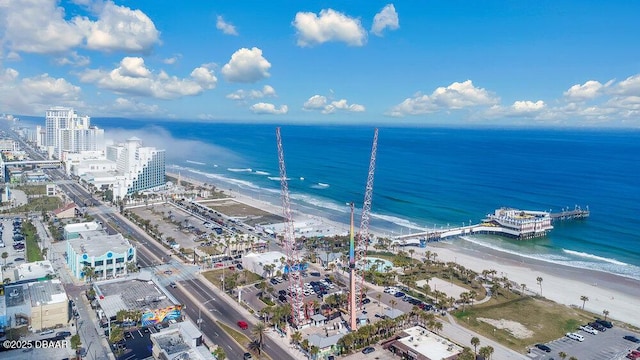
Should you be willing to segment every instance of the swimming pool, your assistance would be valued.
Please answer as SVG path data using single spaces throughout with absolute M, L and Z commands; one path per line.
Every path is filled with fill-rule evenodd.
M 374 257 L 367 257 L 367 263 L 365 267 L 365 271 L 367 271 L 371 268 L 372 268 L 379 272 L 384 272 L 386 267 L 389 266 L 389 267 L 393 267 L 393 263 L 391 261 Z

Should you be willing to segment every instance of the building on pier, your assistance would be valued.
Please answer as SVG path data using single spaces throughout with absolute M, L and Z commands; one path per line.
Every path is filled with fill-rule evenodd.
M 514 237 L 520 239 L 527 239 L 545 236 L 554 227 L 551 225 L 552 219 L 549 212 L 537 211 L 521 210 L 509 208 L 496 209 L 493 214 L 488 214 L 486 219 L 483 219 L 484 225 L 489 224 L 501 227 L 501 231 L 504 235 Z

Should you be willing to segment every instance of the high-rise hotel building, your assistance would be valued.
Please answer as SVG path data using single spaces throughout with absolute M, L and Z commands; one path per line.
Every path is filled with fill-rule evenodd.
M 90 125 L 90 116 L 79 116 L 73 108 L 57 107 L 52 107 L 46 111 L 45 120 L 45 145 L 52 149 L 53 153 L 58 159 L 62 159 L 62 154 L 64 151 L 75 153 L 82 151 L 97 151 L 104 150 L 104 130 Z
M 116 162 L 116 166 L 118 175 L 116 182 L 113 187 L 113 193 L 114 199 L 123 199 L 128 195 L 145 190 L 162 187 L 166 184 L 165 173 L 165 150 L 159 150 L 154 147 L 143 147 L 142 141 L 139 138 L 131 137 L 124 143 L 106 147 L 106 154 L 107 160 Z

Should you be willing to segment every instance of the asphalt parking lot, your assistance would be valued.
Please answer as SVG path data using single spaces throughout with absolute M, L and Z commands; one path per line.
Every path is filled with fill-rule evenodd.
M 640 344 L 623 339 L 623 336 L 630 335 L 640 336 L 639 334 L 621 328 L 615 327 L 603 332 L 599 332 L 596 336 L 580 330 L 575 330 L 574 332 L 584 336 L 585 340 L 581 342 L 570 339 L 566 336 L 545 344 L 551 348 L 551 352 L 547 353 L 536 348 L 531 350 L 530 357 L 537 360 L 560 359 L 558 355 L 561 351 L 566 353 L 569 357 L 573 356 L 579 359 L 602 360 L 616 360 L 624 358 L 630 349 L 636 349 Z
M 6 261 L 6 268 L 10 269 L 25 263 L 26 261 L 26 241 L 19 241 L 25 244 L 25 247 L 21 249 L 15 249 L 13 245 L 17 242 L 14 239 L 14 218 L 5 218 L 0 221 L 2 225 L 2 234 L 1 239 L 4 246 L 0 248 L 0 253 L 7 252 L 8 256 L 6 260 L 2 260 L 1 265 L 4 266 Z M 16 232 L 16 236 L 18 236 Z

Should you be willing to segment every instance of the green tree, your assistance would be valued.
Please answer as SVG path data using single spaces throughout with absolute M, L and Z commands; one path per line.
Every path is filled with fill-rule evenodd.
M 475 360 L 475 356 L 474 355 L 469 347 L 464 347 L 462 352 L 458 355 L 457 360 Z
M 267 327 L 265 323 L 263 322 L 259 322 L 253 327 L 251 331 L 253 335 L 257 337 L 257 338 L 258 343 L 260 351 L 263 347 L 264 345 L 264 337 Z
M 585 305 L 586 301 L 589 301 L 589 297 L 584 295 L 582 295 L 581 297 L 580 295 L 580 300 L 583 301 L 582 310 L 584 310 Z
M 213 351 L 213 355 L 215 356 L 217 360 L 225 360 L 226 358 L 226 354 L 222 346 L 217 346 L 215 350 Z
M 309 350 L 312 359 L 317 359 L 317 356 L 320 350 L 318 346 L 314 345 L 312 347 L 311 345 L 310 352 Z
M 112 325 L 110 331 L 109 341 L 113 344 L 114 344 L 124 339 L 124 332 L 123 328 L 117 325 L 113 324 Z
M 83 267 L 82 271 L 84 274 L 85 279 L 90 283 L 95 276 L 95 268 L 92 267 L 87 265 Z
M 470 343 L 471 341 L 472 346 L 474 346 L 474 355 L 478 355 L 477 348 L 480 344 L 480 340 L 479 338 L 474 336 L 473 338 L 472 336 Z
M 6 265 L 7 259 L 9 255 L 8 252 L 3 252 L 1 255 L 1 256 L 4 261 L 4 267 L 6 267 Z
M 568 359 L 571 360 L 578 360 L 577 357 L 573 356 L 572 356 Z
M 558 354 L 559 357 L 564 360 L 568 355 L 564 352 L 562 351 L 561 350 Z
M 80 348 L 82 344 L 79 334 L 74 334 L 70 339 L 71 348 L 76 351 L 76 357 L 80 357 L 78 353 Z

